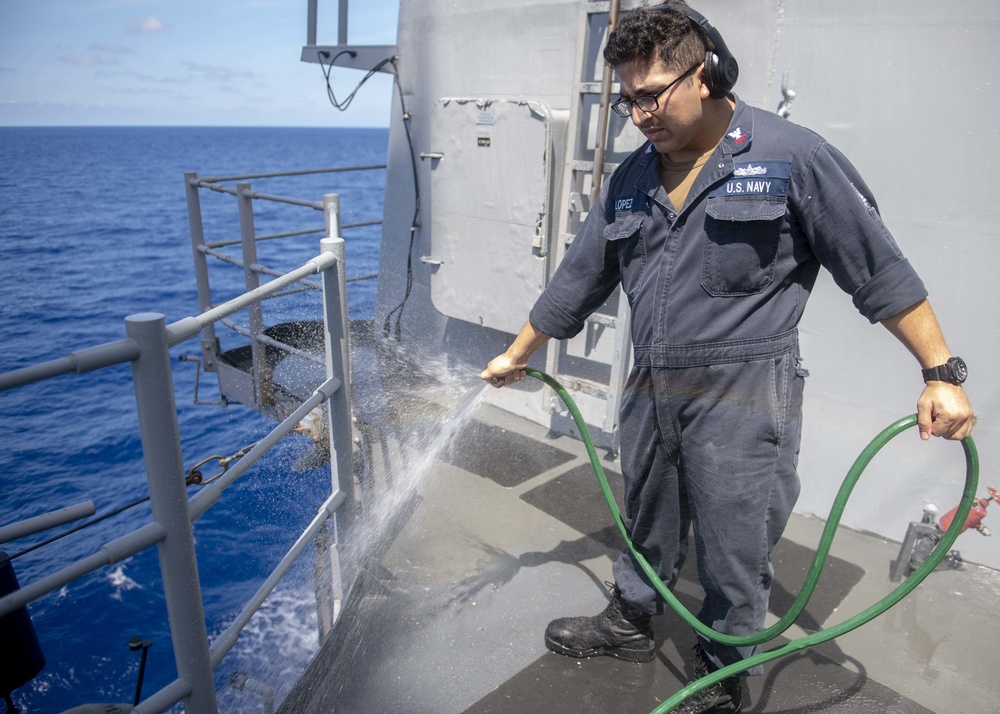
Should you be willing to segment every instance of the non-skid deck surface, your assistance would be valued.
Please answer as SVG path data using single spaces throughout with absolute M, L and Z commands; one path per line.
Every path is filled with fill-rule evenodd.
M 650 713 L 678 689 L 681 666 L 676 656 L 668 657 L 661 653 L 655 662 L 637 665 L 605 657 L 578 660 L 554 654 L 545 655 L 467 710 L 463 714 L 524 714 L 530 712 L 575 712 L 581 714 Z M 742 710 L 743 714 L 831 712 L 865 714 L 934 714 L 930 710 L 869 678 L 864 672 L 841 666 L 816 653 L 805 652 L 789 656 L 768 667 L 764 676 L 747 678 Z
M 280 709 L 280 713 L 417 714 L 649 713 L 689 680 L 693 633 L 673 612 L 654 618 L 659 649 L 656 660 L 640 666 L 606 657 L 579 660 L 546 652 L 543 641 L 544 626 L 556 616 L 597 614 L 605 605 L 611 563 L 622 545 L 579 443 L 566 438 L 550 439 L 542 428 L 529 425 L 513 429 L 503 420 L 471 426 L 422 490 L 420 504 L 379 562 L 367 564 L 364 578 L 320 652 Z M 884 650 L 865 641 L 863 658 L 854 657 L 836 641 L 769 663 L 762 677 L 749 678 L 745 712 L 879 712 L 920 714 L 932 711 L 900 694 L 931 671 L 930 664 L 911 666 L 898 678 L 889 659 L 934 658 L 936 641 L 930 651 L 895 653 L 898 626 L 889 622 Z M 788 635 L 797 638 L 854 608 L 858 590 L 882 590 L 889 561 L 885 545 L 858 534 L 864 568 L 835 555 L 828 562 L 815 597 Z M 776 575 L 769 622 L 785 612 L 802 584 L 814 551 L 786 537 L 774 552 Z M 696 581 L 694 563 L 688 563 L 674 593 L 687 608 L 697 610 L 702 592 Z M 803 530 L 806 542 L 816 542 L 812 521 L 795 516 L 790 530 Z M 920 618 L 920 603 L 902 608 L 897 618 Z M 609 467 L 609 479 L 620 502 L 620 476 Z M 989 712 L 990 708 L 947 709 L 948 712 Z M 897 681 L 895 689 L 880 682 Z
M 503 487 L 514 487 L 531 479 L 542 473 L 566 463 L 574 458 L 571 454 L 542 442 L 538 442 L 528 437 L 501 427 L 487 424 L 473 419 L 456 437 L 454 441 L 442 455 L 443 460 L 471 473 L 490 479 Z

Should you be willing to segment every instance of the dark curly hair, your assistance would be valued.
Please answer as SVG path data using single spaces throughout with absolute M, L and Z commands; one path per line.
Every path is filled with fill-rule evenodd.
M 707 45 L 701 32 L 683 12 L 667 9 L 662 5 L 651 8 L 645 7 L 625 14 L 610 34 L 604 52 L 604 58 L 613 68 L 633 60 L 662 60 L 666 69 L 680 73 L 704 59 Z M 682 4 L 675 1 L 670 4 Z

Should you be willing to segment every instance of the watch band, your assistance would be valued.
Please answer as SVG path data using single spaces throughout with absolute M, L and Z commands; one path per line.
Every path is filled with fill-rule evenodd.
M 927 369 L 922 369 L 922 374 L 925 382 L 932 381 L 945 381 L 957 385 L 961 385 L 966 381 L 968 373 L 967 367 L 964 361 L 958 357 L 952 357 L 944 364 Z
M 947 365 L 941 365 L 922 370 L 923 378 L 925 382 L 930 381 L 950 381 L 949 376 L 949 371 L 947 371 Z

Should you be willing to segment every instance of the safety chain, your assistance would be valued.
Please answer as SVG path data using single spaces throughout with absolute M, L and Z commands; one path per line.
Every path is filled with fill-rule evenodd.
M 206 458 L 192 466 L 189 470 L 185 481 L 187 485 L 207 485 L 218 479 L 227 472 L 230 464 L 234 461 L 246 455 L 250 450 L 256 446 L 258 441 L 237 451 L 230 456 L 214 455 Z M 201 467 L 210 462 L 217 460 L 221 470 L 214 476 L 207 480 L 204 480 Z

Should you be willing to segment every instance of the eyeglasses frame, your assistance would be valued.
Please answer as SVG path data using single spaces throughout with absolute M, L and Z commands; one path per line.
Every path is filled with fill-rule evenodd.
M 695 70 L 703 64 L 700 60 L 699 62 L 687 70 L 672 81 L 662 89 L 652 94 L 644 95 L 630 99 L 622 97 L 611 105 L 611 107 L 617 115 L 623 118 L 627 118 L 631 117 L 633 111 L 633 107 L 637 107 L 643 112 L 648 114 L 656 111 L 659 107 L 658 97 L 660 96 L 676 84 L 690 75 Z M 646 109 L 637 103 L 644 100 L 651 100 L 653 104 L 652 108 Z

